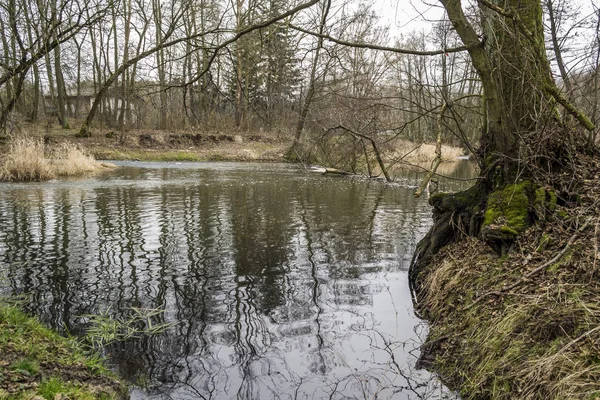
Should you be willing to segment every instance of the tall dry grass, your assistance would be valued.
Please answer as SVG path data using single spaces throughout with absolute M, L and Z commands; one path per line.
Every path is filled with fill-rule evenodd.
M 103 166 L 103 164 L 97 161 L 91 156 L 85 153 L 74 145 L 68 143 L 64 143 L 55 148 L 50 151 L 52 162 L 52 166 L 56 175 L 59 176 L 78 176 L 99 171 Z
M 435 143 L 424 143 L 418 144 L 405 140 L 397 140 L 392 145 L 388 157 L 395 160 L 400 159 L 405 162 L 419 165 L 431 162 L 435 157 L 435 151 L 436 147 Z M 464 150 L 458 147 L 455 147 L 443 144 L 441 149 L 442 157 L 442 162 L 448 162 L 457 161 L 457 157 L 464 155 Z
M 0 179 L 10 181 L 35 181 L 51 179 L 55 177 L 55 173 L 49 160 L 45 158 L 45 145 L 41 139 L 25 138 L 16 138 L 11 141 L 8 152 L 5 156 L 0 169 Z
M 43 140 L 29 137 L 20 137 L 11 140 L 8 152 L 0 163 L 0 180 L 7 181 L 39 181 L 51 179 L 62 176 L 76 176 L 94 172 L 103 168 L 103 164 L 83 152 L 71 144 L 64 144 L 52 149 L 47 148 Z

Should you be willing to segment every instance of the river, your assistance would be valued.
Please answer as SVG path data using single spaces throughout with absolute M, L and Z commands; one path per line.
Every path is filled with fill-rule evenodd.
M 420 180 L 416 173 L 407 173 L 393 184 L 364 179 L 310 174 L 298 165 L 243 163 L 157 163 L 121 162 L 115 171 L 89 179 L 0 185 L 0 295 L 27 294 L 26 310 L 60 332 L 83 336 L 90 323 L 84 315 L 104 313 L 116 318 L 128 318 L 134 308 L 162 309 L 152 322 L 172 324 L 164 331 L 154 335 L 140 335 L 104 348 L 114 370 L 134 384 L 131 399 L 428 399 L 455 398 L 430 372 L 414 369 L 420 344 L 427 334 L 427 326 L 414 315 L 406 274 L 415 244 L 431 225 L 431 210 L 426 198 L 415 199 L 413 193 Z M 439 183 L 447 190 L 456 190 L 464 183 L 451 181 Z M 453 172 L 463 177 L 470 174 L 470 167 L 464 163 Z

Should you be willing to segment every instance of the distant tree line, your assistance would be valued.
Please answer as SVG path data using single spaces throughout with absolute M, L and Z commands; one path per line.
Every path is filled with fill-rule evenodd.
M 445 107 L 442 120 L 444 141 L 470 148 L 477 142 L 482 119 L 481 82 L 449 20 L 437 21 L 431 31 L 414 31 L 391 37 L 389 28 L 382 25 L 371 4 L 349 0 L 313 0 L 300 3 L 290 0 L 91 0 L 5 0 L 0 5 L 0 28 L 3 33 L 0 43 L 0 127 L 11 133 L 20 122 L 59 123 L 63 128 L 81 126 L 81 135 L 88 135 L 92 127 L 123 130 L 140 129 L 256 132 L 275 131 L 294 137 L 293 153 L 325 152 L 339 144 L 360 154 L 365 148 L 365 138 L 373 138 L 382 147 L 392 138 L 399 137 L 416 142 L 435 141 L 440 112 Z M 569 0 L 544 0 L 547 48 L 562 91 L 596 122 L 600 119 L 599 63 L 600 59 L 600 10 L 592 4 L 592 12 L 579 12 Z

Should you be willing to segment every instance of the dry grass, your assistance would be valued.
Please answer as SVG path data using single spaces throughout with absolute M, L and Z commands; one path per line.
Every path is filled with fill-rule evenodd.
M 387 154 L 387 157 L 392 160 L 401 160 L 405 162 L 419 165 L 429 163 L 435 158 L 435 143 L 424 143 L 418 144 L 404 140 L 397 140 L 390 146 L 390 150 Z M 458 147 L 442 144 L 442 162 L 450 162 L 457 161 L 457 157 L 464 155 L 464 150 Z
M 502 287 L 506 283 L 518 279 L 523 269 L 518 267 L 523 260 L 518 256 L 501 259 L 493 257 L 486 245 L 476 239 L 470 239 L 452 246 L 441 253 L 427 278 L 425 287 L 427 292 L 425 307 L 432 322 L 430 342 L 443 337 L 434 347 L 434 367 L 450 385 L 460 390 L 462 399 L 591 399 L 600 397 L 600 308 L 598 304 L 599 287 L 597 283 L 591 285 L 575 276 L 580 270 L 572 264 L 560 266 L 559 270 L 529 282 L 518 290 L 500 297 L 493 296 L 472 308 L 468 308 L 479 294 Z
M 100 163 L 71 144 L 63 144 L 49 150 L 42 139 L 27 137 L 12 138 L 7 154 L 4 157 L 0 166 L 0 180 L 9 181 L 41 181 L 63 176 L 77 176 L 98 171 L 106 167 Z
M 72 144 L 64 143 L 51 150 L 52 164 L 54 171 L 57 176 L 78 176 L 95 172 L 103 168 L 103 165 L 97 161 L 91 156 L 85 153 Z
M 476 238 L 467 238 L 442 250 L 423 274 L 423 309 L 431 323 L 428 359 L 434 360 L 433 367 L 450 386 L 460 390 L 462 399 L 600 399 L 600 266 L 598 249 L 598 235 L 600 229 L 600 190 L 595 179 L 583 179 L 578 203 L 562 207 L 540 219 L 519 238 L 512 253 L 500 258 L 484 243 Z M 576 231 L 579 235 L 559 259 L 540 273 L 523 280 L 525 275 L 543 265 L 562 252 Z M 590 167 L 589 176 L 598 176 L 599 165 Z M 484 294 L 483 301 L 476 302 Z
M 55 177 L 55 173 L 49 160 L 45 158 L 45 146 L 42 140 L 30 138 L 16 138 L 11 141 L 8 152 L 5 157 L 0 170 L 0 179 L 8 181 L 35 181 L 51 179 Z

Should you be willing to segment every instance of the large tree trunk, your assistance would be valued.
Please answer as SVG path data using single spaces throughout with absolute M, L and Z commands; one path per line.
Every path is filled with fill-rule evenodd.
M 413 288 L 419 290 L 419 273 L 442 247 L 459 239 L 465 235 L 479 236 L 500 253 L 506 253 L 521 230 L 508 226 L 498 227 L 483 217 L 492 192 L 494 201 L 501 201 L 502 188 L 516 184 L 540 171 L 553 172 L 565 166 L 564 157 L 573 151 L 564 151 L 584 144 L 580 130 L 570 130 L 567 136 L 561 124 L 558 103 L 587 129 L 594 128 L 589 119 L 575 109 L 559 92 L 551 76 L 549 64 L 545 54 L 541 0 L 502 0 L 493 4 L 485 0 L 479 1 L 483 37 L 479 36 L 465 15 L 460 0 L 440 0 L 453 26 L 467 48 L 482 84 L 484 99 L 484 125 L 482 129 L 478 158 L 483 178 L 476 187 L 459 194 L 434 196 L 431 201 L 434 208 L 434 226 L 417 247 L 411 273 Z M 515 185 L 515 189 L 529 193 L 517 193 L 527 199 L 531 192 L 530 185 Z
M 547 122 L 552 112 L 552 104 L 544 93 L 545 87 L 551 83 L 550 68 L 545 55 L 541 5 L 539 0 L 504 0 L 501 8 L 519 16 L 515 21 L 495 11 L 481 5 L 482 22 L 484 35 L 482 41 L 470 24 L 464 14 L 459 0 L 440 0 L 446 9 L 451 22 L 467 47 L 474 66 L 482 82 L 484 94 L 486 125 L 482 127 L 481 148 L 482 163 L 484 168 L 500 163 L 508 173 L 504 180 L 513 179 L 515 171 L 513 169 L 524 155 L 523 140 L 531 133 L 537 131 L 538 126 Z

